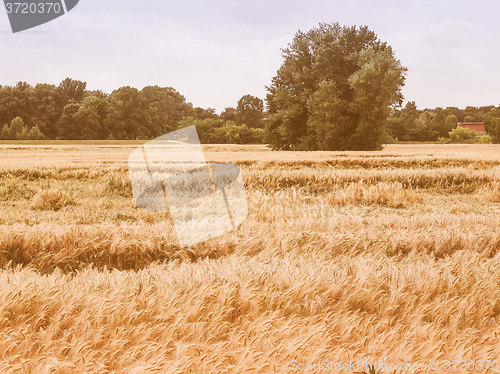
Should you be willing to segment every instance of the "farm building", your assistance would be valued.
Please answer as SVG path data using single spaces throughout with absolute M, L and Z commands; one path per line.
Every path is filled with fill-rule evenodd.
M 482 135 L 486 134 L 485 126 L 483 122 L 459 122 L 457 125 L 460 127 L 468 128 L 474 130 L 478 135 Z

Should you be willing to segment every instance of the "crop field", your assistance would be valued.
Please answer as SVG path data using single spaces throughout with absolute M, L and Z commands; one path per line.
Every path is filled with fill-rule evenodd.
M 407 363 L 452 360 L 500 360 L 500 145 L 390 145 L 380 152 L 273 152 L 262 146 L 205 146 L 206 161 L 231 162 L 241 167 L 249 206 L 248 219 L 235 231 L 186 249 L 178 244 L 170 217 L 163 212 L 144 211 L 135 207 L 129 180 L 127 158 L 138 143 L 69 143 L 43 142 L 35 144 L 0 143 L 0 373 L 296 373 L 299 363 L 366 361 L 372 362 Z M 383 370 L 384 373 L 432 373 L 426 366 L 411 371 Z M 484 367 L 480 370 L 446 370 L 450 373 L 493 373 Z

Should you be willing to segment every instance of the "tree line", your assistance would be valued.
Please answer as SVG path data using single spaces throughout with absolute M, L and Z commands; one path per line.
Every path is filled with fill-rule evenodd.
M 456 129 L 458 122 L 484 122 L 487 132 L 495 143 L 500 143 L 500 106 L 483 106 L 479 107 L 469 106 L 464 109 L 460 109 L 456 107 L 439 108 L 418 110 L 415 101 L 409 101 L 403 108 L 393 110 L 388 118 L 387 127 L 388 142 L 401 141 L 425 141 L 434 142 L 448 138 L 453 141 L 453 135 L 452 131 Z
M 151 139 L 183 127 L 196 125 L 201 141 L 205 143 L 262 143 L 264 139 L 264 104 L 262 100 L 252 95 L 245 95 L 238 101 L 237 106 L 228 108 L 219 114 L 215 113 L 215 109 L 195 107 L 172 87 L 147 86 L 140 90 L 129 86 L 118 88 L 110 94 L 97 90 L 87 90 L 85 82 L 66 77 L 58 86 L 50 84 L 37 84 L 33 86 L 21 81 L 16 86 L 0 86 L 0 124 L 2 128 L 0 135 L 1 139 L 62 139 L 66 140 L 101 139 Z
M 335 23 L 320 25 L 306 32 L 298 31 L 292 41 L 282 51 L 283 63 L 267 88 L 266 107 L 260 98 L 250 95 L 241 97 L 236 106 L 227 108 L 219 114 L 212 108 L 195 107 L 172 87 L 147 86 L 141 90 L 128 86 L 119 88 L 109 94 L 96 90 L 88 90 L 85 82 L 69 78 L 64 79 L 58 86 L 47 84 L 30 85 L 21 81 L 15 86 L 0 86 L 0 122 L 2 139 L 151 139 L 183 127 L 195 125 L 202 143 L 266 143 L 277 150 L 377 150 L 387 143 L 402 141 L 474 141 L 475 132 L 456 129 L 458 122 L 484 122 L 489 136 L 481 140 L 500 142 L 500 106 L 469 107 L 462 109 L 454 107 L 418 110 L 415 101 L 410 101 L 403 107 L 404 98 L 401 91 L 405 81 L 407 70 L 396 57 L 391 47 L 366 26 L 348 27 Z
M 282 142 L 282 137 L 276 140 L 275 116 L 266 121 L 270 113 L 264 110 L 264 101 L 252 95 L 244 95 L 234 107 L 228 107 L 219 115 L 211 108 L 195 107 L 173 88 L 169 87 L 148 86 L 140 90 L 130 87 L 122 87 L 109 94 L 99 91 L 86 90 L 86 82 L 66 78 L 60 85 L 40 84 L 33 86 L 20 81 L 15 87 L 0 86 L 0 124 L 4 124 L 0 134 L 1 139 L 63 139 L 67 140 L 90 139 L 150 139 L 186 126 L 196 125 L 202 143 L 269 143 L 274 144 Z M 463 109 L 453 107 L 418 110 L 415 101 L 410 101 L 402 108 L 391 110 L 388 115 L 381 142 L 385 143 L 421 141 L 433 142 L 448 137 L 450 132 L 456 128 L 458 122 L 484 122 L 487 130 L 495 142 L 500 142 L 500 106 L 467 107 Z M 297 136 L 300 126 L 289 122 L 286 136 Z M 343 141 L 344 146 L 348 149 L 348 141 Z M 306 145 L 297 149 L 307 149 L 307 139 Z M 270 98 L 271 106 L 274 98 Z M 291 141 L 290 149 L 294 147 Z

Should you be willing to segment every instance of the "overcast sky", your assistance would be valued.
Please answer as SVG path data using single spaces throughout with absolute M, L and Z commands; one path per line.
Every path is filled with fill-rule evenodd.
M 117 0 L 80 0 L 79 5 L 66 15 L 52 22 L 18 34 L 12 34 L 5 9 L 0 8 L 0 85 L 13 85 L 20 81 L 57 84 L 66 77 L 87 81 L 88 89 L 101 89 L 108 93 L 126 84 L 139 88 L 149 85 L 172 86 L 196 106 L 216 108 L 218 112 L 229 106 L 234 106 L 241 96 L 248 93 L 265 99 L 266 89 L 281 63 L 280 48 L 286 47 L 297 30 L 307 31 L 321 22 L 339 22 L 344 25 L 366 25 L 394 48 L 396 55 L 409 70 L 404 94 L 406 100 L 414 100 L 420 109 L 428 107 L 500 105 L 500 1 L 396 0 L 361 1 L 351 0 L 290 0 L 286 1 L 266 0 L 241 1 L 235 0 L 151 0 L 147 1 Z

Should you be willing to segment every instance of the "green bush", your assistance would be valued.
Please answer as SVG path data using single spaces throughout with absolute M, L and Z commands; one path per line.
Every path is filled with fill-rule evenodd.
M 477 135 L 475 131 L 471 129 L 462 127 L 458 127 L 449 132 L 450 140 L 451 143 L 474 143 L 477 137 Z
M 189 117 L 180 121 L 181 127 L 185 127 L 195 125 L 201 142 L 205 144 L 209 143 L 218 144 L 260 144 L 264 143 L 265 130 L 258 128 L 249 128 L 246 124 L 239 125 L 234 121 L 229 121 L 223 122 L 222 120 L 214 119 L 204 119 L 202 120 Z
M 16 117 L 12 120 L 10 125 L 4 125 L 1 131 L 1 138 L 11 140 L 38 140 L 45 139 L 44 134 L 40 130 L 38 126 L 33 127 L 30 129 L 27 127 L 21 117 Z
M 493 137 L 485 134 L 485 135 L 480 136 L 478 140 L 480 144 L 491 144 L 493 141 Z

